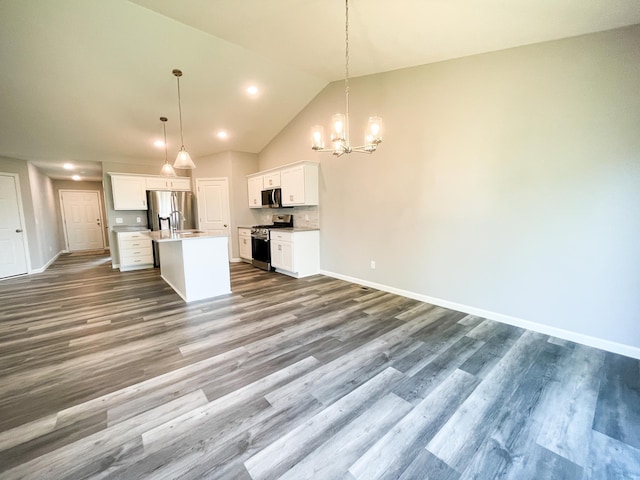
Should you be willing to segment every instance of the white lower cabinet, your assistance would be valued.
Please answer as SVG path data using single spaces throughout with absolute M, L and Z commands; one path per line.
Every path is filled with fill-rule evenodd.
M 277 230 L 271 230 L 270 244 L 271 252 L 271 265 L 276 268 L 277 272 L 292 276 L 298 278 L 309 276 L 319 273 L 319 230 L 314 230 L 289 232 Z
M 152 240 L 142 231 L 136 231 L 132 232 L 117 232 L 118 247 L 120 262 L 120 271 L 149 268 L 153 268 L 153 259 Z
M 248 261 L 252 260 L 251 230 L 249 228 L 245 228 L 239 227 L 238 230 L 239 250 L 239 254 L 242 259 Z

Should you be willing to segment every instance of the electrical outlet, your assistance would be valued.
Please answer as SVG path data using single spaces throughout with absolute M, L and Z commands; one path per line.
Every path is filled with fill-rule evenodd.
M 117 224 L 122 224 L 123 222 L 123 218 L 119 217 L 116 217 L 115 222 Z
M 136 221 L 137 223 L 141 223 L 141 217 L 136 217 Z
M 376 267 L 376 262 L 373 260 L 371 260 L 370 264 L 370 268 L 373 269 L 377 268 Z

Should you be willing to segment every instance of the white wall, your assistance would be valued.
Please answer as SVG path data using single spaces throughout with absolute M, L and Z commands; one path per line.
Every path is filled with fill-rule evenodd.
M 621 29 L 354 79 L 351 84 L 351 143 L 359 143 L 367 115 L 377 113 L 385 119 L 385 136 L 378 152 L 370 156 L 355 153 L 339 158 L 310 151 L 309 128 L 316 123 L 328 124 L 332 112 L 344 111 L 343 82 L 331 83 L 259 155 L 260 170 L 304 159 L 321 160 L 321 266 L 324 271 L 396 289 L 511 320 L 533 322 L 544 331 L 567 333 L 566 337 L 600 340 L 634 356 L 640 353 L 640 157 L 640 26 Z M 370 260 L 376 260 L 377 269 L 370 270 Z

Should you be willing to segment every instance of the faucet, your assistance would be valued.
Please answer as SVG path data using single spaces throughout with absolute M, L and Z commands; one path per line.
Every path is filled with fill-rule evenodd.
M 184 215 L 181 211 L 175 210 L 174 210 L 169 213 L 171 219 L 170 224 L 170 230 L 174 232 L 177 230 L 177 225 L 180 219 L 181 216 L 183 220 L 185 219 Z

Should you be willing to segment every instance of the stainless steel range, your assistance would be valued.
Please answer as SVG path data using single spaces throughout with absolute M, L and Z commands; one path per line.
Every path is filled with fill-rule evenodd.
M 272 215 L 272 224 L 264 225 L 256 225 L 251 228 L 252 248 L 252 264 L 256 267 L 267 271 L 271 270 L 270 237 L 270 230 L 280 228 L 293 228 L 293 216 L 289 214 L 285 215 Z

